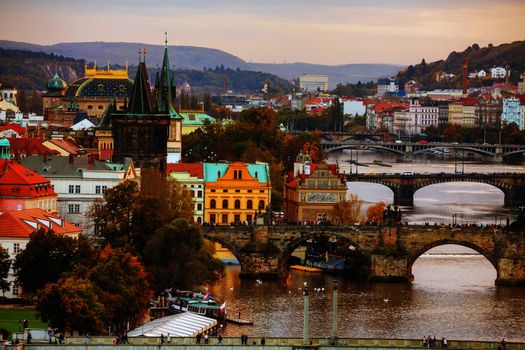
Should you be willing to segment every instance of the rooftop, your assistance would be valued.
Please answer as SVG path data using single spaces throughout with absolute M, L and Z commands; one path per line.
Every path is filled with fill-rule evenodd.
M 81 233 L 81 229 L 65 220 L 49 213 L 39 208 L 21 210 L 9 211 L 0 214 L 0 237 L 29 238 L 30 234 L 40 229 L 50 230 L 51 228 L 56 234 L 73 235 L 77 235 Z

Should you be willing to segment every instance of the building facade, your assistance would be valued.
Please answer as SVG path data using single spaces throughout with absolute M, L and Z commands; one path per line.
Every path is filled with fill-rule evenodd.
M 521 121 L 521 113 L 520 100 L 515 97 L 509 97 L 503 99 L 502 106 L 501 123 L 506 124 L 514 123 L 520 127 Z
M 420 104 L 419 99 L 413 98 L 410 103 L 406 120 L 406 131 L 411 134 L 419 134 L 426 128 L 430 126 L 438 126 L 439 120 L 439 107 L 435 106 L 425 106 Z
M 242 162 L 234 162 L 232 163 L 204 163 L 205 201 L 205 205 L 204 212 L 205 222 L 215 225 L 227 225 L 233 223 L 251 223 L 255 221 L 255 216 L 258 211 L 264 212 L 267 207 L 271 208 L 271 186 L 269 165 L 266 163 L 247 164 Z
M 168 180 L 172 180 L 176 181 L 185 189 L 191 192 L 194 208 L 194 222 L 200 224 L 204 223 L 204 203 L 205 186 L 204 179 L 204 168 L 202 163 L 185 163 L 169 164 L 168 162 L 167 170 Z
M 328 75 L 310 74 L 304 74 L 299 77 L 300 90 L 304 92 L 324 92 L 328 91 Z
M 294 174 L 289 174 L 284 186 L 283 197 L 283 208 L 286 219 L 290 221 L 316 223 L 329 221 L 334 222 L 334 208 L 336 204 L 346 200 L 347 187 L 344 178 L 339 176 L 336 164 L 313 164 L 306 162 L 304 163 L 296 163 Z

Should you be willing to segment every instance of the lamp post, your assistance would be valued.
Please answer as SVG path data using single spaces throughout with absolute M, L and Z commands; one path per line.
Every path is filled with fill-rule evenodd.
M 303 319 L 304 317 L 303 326 L 303 344 L 306 345 L 308 344 L 308 316 L 309 308 L 308 293 L 308 289 L 307 282 L 304 282 L 304 293 L 303 291 L 304 298 L 304 302 Z
M 333 294 L 332 317 L 332 339 L 334 346 L 338 335 L 337 318 L 337 297 L 338 281 L 334 279 Z

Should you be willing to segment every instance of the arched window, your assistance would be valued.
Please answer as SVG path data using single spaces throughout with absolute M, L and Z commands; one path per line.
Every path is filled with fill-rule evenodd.
M 211 209 L 215 209 L 216 207 L 216 200 L 214 199 L 213 198 L 210 202 L 210 207 Z
M 237 179 L 237 170 L 234 170 L 234 179 Z
M 222 204 L 222 208 L 225 209 L 229 208 L 228 207 L 228 200 L 224 199 L 226 200 L 223 200 Z
M 240 200 L 235 200 L 234 204 L 234 208 L 236 209 L 240 209 L 241 205 Z
M 260 209 L 264 209 L 265 207 L 265 202 L 264 200 L 260 200 L 259 203 L 258 208 Z
M 240 169 L 238 172 L 238 179 L 242 179 L 242 172 Z
M 247 209 L 253 209 L 253 204 L 252 200 L 248 200 L 247 203 Z
M 201 224 L 202 223 L 202 219 L 203 218 L 199 217 L 197 219 L 198 224 Z

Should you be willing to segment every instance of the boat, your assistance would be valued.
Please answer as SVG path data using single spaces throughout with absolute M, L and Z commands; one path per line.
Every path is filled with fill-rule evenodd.
M 210 294 L 211 293 L 203 294 L 199 292 L 187 291 L 177 291 L 175 294 L 167 298 L 169 305 L 169 310 L 174 313 L 181 312 L 190 312 L 219 320 L 224 320 L 226 316 L 226 310 L 225 303 L 221 304 L 218 300 L 212 298 Z

